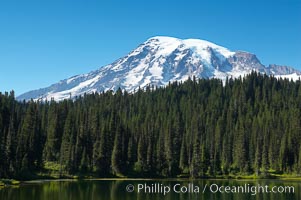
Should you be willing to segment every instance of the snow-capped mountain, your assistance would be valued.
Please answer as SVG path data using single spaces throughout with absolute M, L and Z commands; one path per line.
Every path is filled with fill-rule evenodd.
M 218 78 L 224 80 L 228 77 L 235 78 L 249 73 L 253 70 L 277 77 L 292 78 L 295 80 L 301 78 L 301 72 L 290 67 L 274 65 L 265 66 L 261 64 L 256 55 L 246 52 L 240 51 L 231 51 L 226 48 L 204 40 L 194 39 L 187 39 L 183 40 L 176 38 L 159 36 L 161 37 L 154 37 L 149 39 L 127 55 L 117 60 L 111 64 L 104 66 L 96 70 L 86 74 L 79 75 L 63 80 L 48 87 L 28 92 L 21 95 L 16 99 L 23 100 L 36 99 L 49 99 L 60 100 L 85 94 L 85 93 L 100 92 L 110 90 L 116 90 L 120 88 L 129 92 L 137 91 L 138 87 L 143 88 L 149 85 L 162 86 L 166 85 L 170 82 L 179 81 L 184 81 L 193 76 L 200 78 Z

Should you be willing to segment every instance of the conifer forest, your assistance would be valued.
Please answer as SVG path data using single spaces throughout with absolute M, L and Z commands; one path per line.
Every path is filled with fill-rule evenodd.
M 287 174 L 301 174 L 301 81 L 291 81 L 287 79 L 278 79 L 253 72 L 245 77 L 237 79 L 227 79 L 225 83 L 217 79 L 198 79 L 194 78 L 182 83 L 176 82 L 162 88 L 149 87 L 132 93 L 120 90 L 86 95 L 72 99 L 56 102 L 50 99 L 45 101 L 16 102 L 13 91 L 0 94 L 0 178 L 25 178 L 45 171 L 45 165 L 51 163 L 59 166 L 59 172 L 63 175 L 89 174 L 95 177 L 174 177 L 185 176 L 194 178 L 203 177 L 225 176 L 231 174 L 263 174 L 271 170 Z

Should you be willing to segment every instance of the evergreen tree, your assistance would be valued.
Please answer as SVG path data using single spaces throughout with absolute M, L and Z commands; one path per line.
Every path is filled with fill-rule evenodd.
M 170 83 L 167 87 L 159 88 L 148 87 L 131 94 L 119 90 L 115 93 L 111 91 L 87 95 L 71 100 L 43 102 L 39 101 L 19 102 L 14 99 L 14 93 L 0 93 L 0 178 L 25 178 L 37 173 L 44 172 L 43 164 L 51 164 L 60 166 L 60 175 L 91 174 L 103 177 L 108 177 L 114 175 L 148 177 L 175 177 L 180 175 L 195 177 L 226 175 L 231 173 L 238 174 L 250 174 L 265 175 L 271 169 L 281 173 L 300 174 L 301 120 L 301 85 L 300 81 L 293 81 L 278 79 L 254 72 L 244 78 L 232 79 L 227 79 L 224 85 L 220 80 L 190 79 L 183 83 Z

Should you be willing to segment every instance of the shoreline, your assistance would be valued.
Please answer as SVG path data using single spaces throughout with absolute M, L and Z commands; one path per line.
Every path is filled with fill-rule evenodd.
M 18 186 L 26 184 L 31 184 L 49 182 L 58 182 L 62 181 L 62 182 L 66 181 L 70 182 L 83 181 L 156 181 L 154 180 L 161 181 L 193 181 L 206 180 L 227 181 L 256 181 L 265 180 L 286 181 L 301 181 L 301 177 L 299 176 L 291 176 L 287 175 L 289 176 L 284 176 L 278 177 L 280 176 L 270 178 L 268 177 L 264 178 L 256 177 L 242 177 L 244 176 L 227 178 L 225 177 L 219 177 L 197 178 L 145 178 L 127 178 L 123 177 L 105 178 L 90 177 L 76 178 L 53 178 L 55 177 L 49 178 L 40 178 L 29 180 L 25 180 L 21 181 L 14 179 L 0 179 L 0 188 L 2 188 L 10 186 Z

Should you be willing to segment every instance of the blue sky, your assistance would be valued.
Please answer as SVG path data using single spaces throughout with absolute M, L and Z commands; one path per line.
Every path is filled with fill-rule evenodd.
M 215 0 L 203 0 L 169 1 L 165 0 L 137 1 L 112 0 L 108 1 L 76 0 L 35 0 L 20 1 L 12 0 L 1 0 L 0 5 L 0 91 L 8 91 L 14 89 L 17 95 L 30 90 L 48 86 L 53 83 L 77 74 L 85 73 L 110 63 L 126 54 L 150 37 L 158 35 L 171 36 L 181 38 L 198 38 L 207 40 L 226 47 L 232 50 L 245 50 L 256 54 L 263 64 L 281 64 L 291 66 L 301 70 L 301 0 L 255 0 L 251 1 L 243 0 L 231 0 L 227 1 Z

